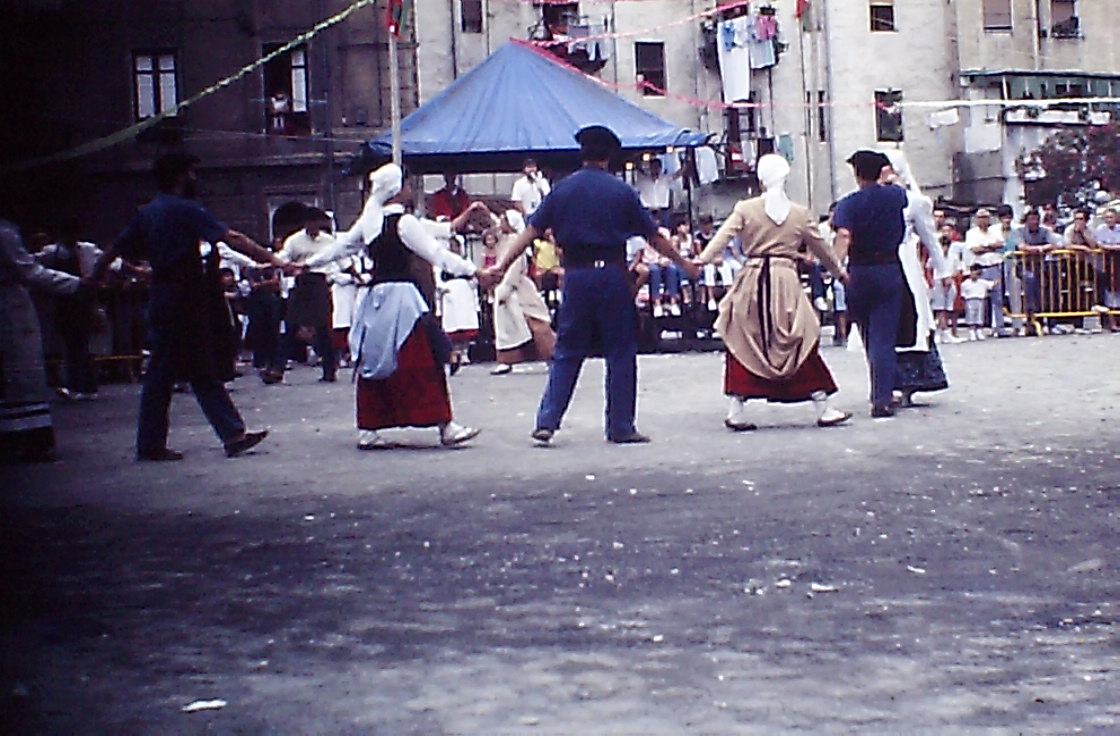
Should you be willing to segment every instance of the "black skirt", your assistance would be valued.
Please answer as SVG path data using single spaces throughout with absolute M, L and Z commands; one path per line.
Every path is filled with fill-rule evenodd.
M 929 352 L 909 351 L 897 353 L 898 379 L 895 389 L 904 392 L 927 392 L 947 389 L 949 385 L 936 343 L 929 339 Z

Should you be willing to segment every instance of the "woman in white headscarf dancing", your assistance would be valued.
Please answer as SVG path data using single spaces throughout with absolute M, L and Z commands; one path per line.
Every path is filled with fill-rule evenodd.
M 392 427 L 439 427 L 442 445 L 458 445 L 476 436 L 480 431 L 453 422 L 449 391 L 443 366 L 449 344 L 421 294 L 413 262 L 415 256 L 453 275 L 472 276 L 476 266 L 441 246 L 418 219 L 404 212 L 404 202 L 411 197 L 411 188 L 398 165 L 386 164 L 370 175 L 371 193 L 360 217 L 350 231 L 338 237 L 335 245 L 310 257 L 304 267 L 319 266 L 366 250 L 375 263 L 372 287 L 356 313 L 349 340 L 358 375 L 357 402 L 358 448 L 363 450 L 393 447 L 394 443 L 379 432 Z
M 813 401 L 817 409 L 817 425 L 824 427 L 840 424 L 852 416 L 830 407 L 827 398 L 838 390 L 831 374 L 818 352 L 820 325 L 815 311 L 802 288 L 797 265 L 808 256 L 800 251 L 803 245 L 841 281 L 848 277 L 817 229 L 816 220 L 805 206 L 790 202 L 784 188 L 791 169 L 781 155 L 769 154 L 760 159 L 757 172 L 765 194 L 739 202 L 697 259 L 703 265 L 717 259 L 733 236 L 739 238 L 746 261 L 720 304 L 715 326 L 727 348 L 724 386 L 731 403 L 724 425 L 735 431 L 753 430 L 757 426 L 748 420 L 744 401 L 755 398 L 784 403 Z
M 556 337 L 551 325 L 551 315 L 546 304 L 529 275 L 527 258 L 519 256 L 505 273 L 495 288 L 493 309 L 495 338 L 498 365 L 492 372 L 495 376 L 511 372 L 514 364 L 536 360 L 550 360 L 555 347 Z M 509 210 L 498 223 L 504 236 L 499 246 L 499 253 L 503 253 L 525 228 L 523 216 L 516 210 Z
M 898 370 L 894 397 L 900 407 L 914 406 L 911 396 L 915 393 L 943 390 L 949 386 L 937 346 L 933 338 L 936 327 L 924 265 L 923 250 L 928 259 L 935 280 L 948 280 L 953 276 L 942 252 L 932 217 L 933 201 L 922 193 L 901 150 L 884 151 L 892 166 L 884 169 L 883 181 L 896 183 L 907 190 L 908 203 L 904 213 L 906 233 L 899 247 L 899 256 L 910 298 L 904 298 L 896 346 Z

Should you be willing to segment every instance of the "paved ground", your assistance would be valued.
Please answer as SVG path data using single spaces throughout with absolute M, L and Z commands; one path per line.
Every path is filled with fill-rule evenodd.
M 758 433 L 735 435 L 723 431 L 718 354 L 642 357 L 639 425 L 656 439 L 650 446 L 611 447 L 601 440 L 601 363 L 588 364 L 570 419 L 552 449 L 534 449 L 527 438 L 544 372 L 497 378 L 472 365 L 452 381 L 458 415 L 486 429 L 474 447 L 437 450 L 433 431 L 402 433 L 413 449 L 361 454 L 353 449 L 351 386 L 317 384 L 310 368 L 294 371 L 284 387 L 239 380 L 234 397 L 253 423 L 273 426 L 274 436 L 253 455 L 226 461 L 189 397 L 176 397 L 172 444 L 189 455 L 182 464 L 135 464 L 130 449 L 137 390 L 108 386 L 97 403 L 59 406 L 60 461 L 46 466 L 3 468 L 4 617 L 0 637 L 0 731 L 23 734 L 483 734 L 630 735 L 825 733 L 1067 734 L 1120 732 L 1118 611 L 1120 336 L 1076 336 L 992 341 L 944 348 L 954 388 L 891 421 L 867 418 L 862 356 L 831 348 L 824 352 L 843 389 L 837 403 L 860 412 L 849 427 L 818 430 L 809 407 L 757 406 Z M 218 699 L 225 707 L 185 714 L 188 703 Z

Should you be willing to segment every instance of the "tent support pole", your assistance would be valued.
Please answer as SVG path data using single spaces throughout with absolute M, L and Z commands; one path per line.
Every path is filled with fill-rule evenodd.
M 402 162 L 401 133 L 400 127 L 401 121 L 400 76 L 397 39 L 395 34 L 390 31 L 388 41 L 390 76 L 390 90 L 392 153 L 392 162 L 399 166 Z

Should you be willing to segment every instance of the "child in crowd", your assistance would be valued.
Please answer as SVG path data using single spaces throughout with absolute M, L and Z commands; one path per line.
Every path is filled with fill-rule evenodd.
M 963 281 L 961 285 L 961 296 L 965 300 L 966 312 L 966 320 L 970 333 L 969 340 L 974 341 L 984 339 L 982 328 L 984 320 L 984 309 L 987 297 L 994 286 L 994 282 L 981 278 L 982 265 L 975 263 L 970 266 L 969 278 Z
M 942 228 L 939 239 L 940 247 L 954 279 L 947 284 L 940 280 L 934 279 L 930 290 L 931 298 L 931 306 L 937 318 L 937 338 L 939 342 L 947 344 L 959 342 L 956 333 L 956 311 L 955 307 L 958 291 L 956 283 L 957 277 L 963 269 L 957 252 L 953 247 L 953 239 L 947 231 L 952 229 L 947 225 Z

